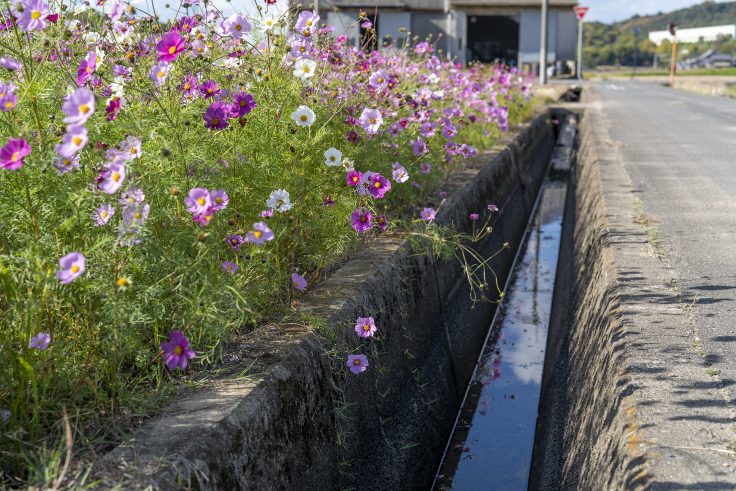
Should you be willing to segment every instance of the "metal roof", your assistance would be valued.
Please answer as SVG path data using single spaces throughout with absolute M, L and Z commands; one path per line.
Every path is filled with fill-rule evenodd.
M 320 0 L 320 10 L 330 10 L 334 8 L 396 8 L 408 10 L 444 10 L 444 0 Z M 456 8 L 472 7 L 493 8 L 541 8 L 541 0 L 450 0 L 451 7 Z M 578 0 L 549 0 L 549 7 L 571 7 L 578 4 Z

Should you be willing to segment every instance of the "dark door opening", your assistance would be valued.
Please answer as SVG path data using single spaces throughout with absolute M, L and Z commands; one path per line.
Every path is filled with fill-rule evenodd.
M 497 60 L 510 65 L 516 65 L 518 60 L 519 38 L 519 22 L 516 18 L 507 16 L 468 16 L 468 60 L 491 63 Z

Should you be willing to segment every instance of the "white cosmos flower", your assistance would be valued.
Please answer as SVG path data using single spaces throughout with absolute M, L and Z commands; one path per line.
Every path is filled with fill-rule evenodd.
M 265 31 L 269 31 L 277 24 L 277 20 L 274 15 L 266 14 L 261 19 L 259 24 L 261 29 Z
M 309 127 L 315 122 L 316 118 L 315 114 L 307 105 L 302 105 L 297 108 L 297 110 L 291 113 L 291 117 L 296 123 L 298 125 L 302 127 Z
M 91 31 L 83 35 L 83 40 L 89 44 L 94 44 L 98 42 L 100 38 L 100 34 L 94 31 Z
M 354 165 L 354 161 L 346 158 L 342 160 L 342 166 L 346 172 L 350 172 L 354 170 L 355 170 Z
M 325 160 L 325 165 L 330 166 L 340 166 L 342 158 L 342 153 L 334 147 L 330 147 L 327 151 L 324 152 Z
M 267 207 L 279 212 L 283 212 L 287 211 L 292 208 L 289 194 L 286 190 L 282 189 L 278 189 L 271 192 L 269 198 L 266 202 Z
M 314 75 L 316 68 L 316 62 L 312 60 L 303 58 L 298 60 L 294 65 L 293 75 L 298 78 L 304 80 L 310 78 Z

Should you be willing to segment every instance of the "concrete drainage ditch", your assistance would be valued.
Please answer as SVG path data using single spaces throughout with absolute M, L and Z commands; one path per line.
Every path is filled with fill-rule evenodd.
M 494 303 L 471 304 L 468 284 L 458 264 L 412 253 L 403 235 L 390 233 L 378 239 L 365 254 L 346 263 L 305 298 L 302 311 L 320 330 L 301 323 L 264 326 L 241 341 L 241 361 L 226 375 L 172 403 L 161 415 L 145 423 L 130 440 L 101 459 L 95 473 L 103 484 L 131 489 L 150 487 L 157 489 L 427 489 L 432 486 L 444 450 L 496 310 Z M 510 252 L 497 256 L 492 265 L 502 282 L 509 278 L 515 251 L 520 249 L 551 160 L 553 169 L 572 152 L 572 139 L 566 148 L 555 147 L 560 127 L 551 122 L 568 119 L 568 110 L 547 111 L 521 129 L 502 151 L 482 156 L 457 173 L 447 184 L 448 197 L 437 217 L 437 222 L 468 231 L 473 224 L 467 216 L 495 202 L 501 210 L 492 235 L 477 245 L 480 253 L 489 255 L 509 242 Z M 382 334 L 369 354 L 372 369 L 357 377 L 334 370 L 344 361 L 330 357 L 330 345 L 354 346 L 353 319 L 371 311 Z M 333 332 L 334 338 L 327 340 L 318 332 Z

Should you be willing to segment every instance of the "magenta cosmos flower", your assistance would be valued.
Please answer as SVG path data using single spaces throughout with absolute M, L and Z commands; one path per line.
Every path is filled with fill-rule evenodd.
M 372 135 L 376 133 L 381 125 L 383 120 L 381 114 L 378 110 L 365 108 L 362 112 L 359 119 L 360 124 L 363 129 L 367 134 Z
M 208 99 L 213 97 L 219 95 L 222 91 L 219 85 L 213 80 L 208 80 L 199 85 L 199 92 L 203 95 L 204 99 Z
M 267 224 L 263 222 L 258 222 L 253 224 L 253 231 L 251 231 L 246 234 L 245 241 L 257 245 L 263 245 L 266 241 L 270 241 L 274 239 L 274 234 Z
M 388 192 L 391 188 L 391 184 L 389 180 L 377 173 L 372 173 L 369 179 L 368 188 L 369 193 L 375 198 L 380 199 L 384 197 L 386 192 Z
M 189 341 L 182 331 L 175 330 L 170 333 L 169 341 L 161 343 L 161 347 L 165 354 L 165 363 L 169 369 L 186 369 L 189 360 L 195 358 L 196 354 L 193 350 L 189 349 Z
M 357 187 L 361 182 L 363 177 L 362 173 L 356 170 L 355 170 L 348 172 L 346 176 L 346 180 L 349 185 L 353 187 Z
M 436 211 L 432 208 L 426 207 L 428 208 L 423 208 L 423 209 L 420 214 L 422 219 L 426 222 L 430 222 L 434 220 L 436 215 Z
M 348 355 L 346 365 L 350 370 L 354 374 L 359 374 L 365 372 L 369 364 L 368 360 L 366 356 L 361 354 L 355 355 Z
M 360 337 L 366 338 L 374 335 L 377 329 L 373 317 L 361 317 L 356 320 L 355 329 L 356 334 Z
M 163 36 L 161 40 L 156 45 L 156 50 L 158 54 L 158 61 L 173 62 L 178 56 L 178 55 L 184 51 L 186 47 L 186 42 L 184 38 L 179 35 L 176 31 L 171 31 Z
M 59 260 L 60 269 L 57 273 L 57 277 L 61 284 L 68 284 L 83 274 L 85 270 L 85 258 L 80 252 L 73 252 L 66 255 Z
M 18 97 L 15 92 L 16 86 L 11 82 L 6 83 L 0 82 L 0 111 L 7 112 L 13 109 L 17 104 Z
M 51 337 L 50 333 L 43 332 L 39 332 L 37 335 L 32 337 L 29 344 L 29 348 L 32 349 L 46 350 L 51 342 Z
M 291 276 L 292 283 L 295 289 L 296 289 L 303 292 L 307 289 L 307 283 L 306 279 L 302 276 L 294 272 Z
M 21 139 L 9 138 L 6 144 L 0 150 L 0 167 L 9 170 L 17 170 L 24 164 L 24 158 L 30 154 L 31 148 L 28 144 L 25 139 Z
M 203 116 L 205 128 L 206 127 L 210 129 L 220 130 L 228 127 L 229 123 L 228 120 L 229 114 L 226 106 L 218 101 L 209 105 Z
M 95 96 L 91 91 L 84 87 L 79 87 L 76 91 L 67 98 L 63 104 L 62 109 L 66 116 L 63 121 L 68 125 L 84 124 L 94 112 L 95 108 Z
M 360 233 L 364 233 L 372 228 L 372 214 L 367 209 L 361 208 L 356 208 L 351 214 L 351 224 L 354 230 Z
M 245 92 L 241 91 L 234 96 L 233 103 L 230 107 L 231 114 L 235 117 L 241 117 L 248 114 L 257 107 L 257 103 L 255 101 L 254 96 Z
M 76 82 L 79 86 L 84 85 L 92 76 L 96 70 L 97 64 L 97 55 L 95 51 L 89 51 L 85 59 L 80 63 L 77 71 Z

